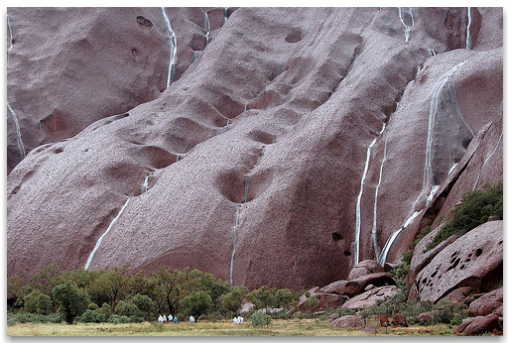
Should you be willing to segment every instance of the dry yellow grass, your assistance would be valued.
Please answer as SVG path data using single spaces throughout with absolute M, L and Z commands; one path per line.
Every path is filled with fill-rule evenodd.
M 330 323 L 321 322 L 317 319 L 292 319 L 290 320 L 274 320 L 271 326 L 263 328 L 252 328 L 248 322 L 238 325 L 229 320 L 212 322 L 208 321 L 202 321 L 192 324 L 185 322 L 177 324 L 158 324 L 145 322 L 137 324 L 111 324 L 107 323 L 91 324 L 76 324 L 72 325 L 62 324 L 36 324 L 30 323 L 7 326 L 7 336 L 14 336 L 372 336 L 372 334 L 355 329 L 330 329 Z M 378 328 L 376 336 L 454 335 L 454 330 L 445 325 L 440 324 L 433 326 L 418 326 L 406 328 L 387 328 L 387 334 L 385 328 Z

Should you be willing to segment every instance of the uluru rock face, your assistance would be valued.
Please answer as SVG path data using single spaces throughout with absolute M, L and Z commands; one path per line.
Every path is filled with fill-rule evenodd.
M 7 180 L 8 273 L 29 276 L 53 261 L 62 269 L 85 267 L 95 269 L 130 264 L 130 270 L 155 270 L 162 265 L 197 268 L 238 285 L 307 288 L 346 279 L 352 267 L 362 260 L 398 261 L 420 228 L 452 210 L 465 192 L 503 178 L 503 150 L 502 146 L 503 86 L 502 9 L 472 9 L 470 30 L 467 9 L 325 8 L 240 8 L 235 11 L 222 9 L 174 9 L 165 11 L 177 39 L 176 58 L 170 74 L 170 38 L 161 9 L 67 9 L 65 15 L 57 10 L 47 25 L 36 10 L 8 9 L 13 40 L 8 63 L 8 102 L 16 114 L 27 155 L 21 162 L 15 124 L 8 124 L 8 155 L 12 169 Z M 38 25 L 63 34 L 62 49 L 83 40 L 92 44 L 92 54 L 85 59 L 81 51 L 57 54 L 54 47 L 38 47 Z M 46 49 L 53 51 L 38 63 L 44 74 L 22 74 L 34 57 L 24 57 Z M 69 69 L 76 81 L 70 82 L 59 68 Z M 136 44 L 140 60 L 133 61 L 131 50 Z M 47 128 L 62 128 L 61 121 L 66 123 L 57 135 Z M 95 52 L 93 41 L 105 48 Z M 30 94 L 40 89 L 41 95 L 33 99 Z M 211 32 L 206 29 L 206 11 Z M 108 18 L 107 29 L 100 23 Z

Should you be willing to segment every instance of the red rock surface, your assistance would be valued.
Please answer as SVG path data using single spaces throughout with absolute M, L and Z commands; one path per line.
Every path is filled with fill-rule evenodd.
M 344 316 L 337 319 L 332 322 L 330 327 L 333 328 L 338 328 L 355 327 L 359 327 L 363 326 L 363 324 L 361 320 L 356 316 L 352 315 L 346 315 L 348 316 Z
M 114 38 L 113 48 L 104 49 L 86 63 L 82 54 L 61 53 L 51 45 L 46 48 L 53 53 L 38 62 L 45 73 L 33 79 L 35 47 L 20 49 L 31 40 L 37 42 L 38 34 L 20 36 L 23 9 L 8 10 L 15 39 L 8 61 L 8 100 L 19 118 L 22 137 L 30 153 L 19 165 L 13 122 L 8 123 L 8 150 L 12 168 L 7 181 L 7 274 L 31 275 L 53 261 L 62 269 L 83 267 L 98 241 L 126 203 L 122 213 L 104 237 L 90 265 L 91 270 L 130 263 L 130 270 L 152 272 L 162 265 L 197 268 L 238 285 L 284 287 L 302 289 L 346 278 L 356 261 L 356 205 L 365 168 L 367 149 L 374 139 L 361 198 L 361 225 L 358 261 L 377 258 L 387 239 L 416 211 L 421 212 L 399 236 L 387 254 L 387 262 L 398 262 L 422 223 L 450 210 L 463 193 L 486 182 L 502 179 L 502 9 L 478 9 L 472 50 L 465 50 L 467 9 L 412 9 L 415 23 L 407 43 L 397 8 L 239 8 L 224 24 L 220 9 L 209 9 L 212 41 L 204 48 L 204 13 L 197 9 L 168 10 L 178 43 L 177 80 L 164 92 L 169 52 L 160 9 L 144 9 L 143 16 L 153 21 L 153 28 L 140 27 L 133 9 L 97 11 L 79 21 L 82 10 L 68 9 L 66 20 L 33 18 L 34 25 L 69 34 L 62 47 L 71 48 L 84 37 L 106 45 L 105 37 Z M 435 177 L 441 185 L 429 207 L 424 204 L 431 187 L 423 187 L 430 109 L 445 74 L 464 61 L 444 90 L 445 102 L 465 120 L 477 139 L 468 146 L 464 134 L 447 145 L 437 140 L 433 150 Z M 122 55 L 124 39 L 149 45 L 147 49 L 137 48 L 146 59 L 145 77 L 123 72 L 133 57 Z M 55 111 L 70 124 L 58 135 L 48 136 L 37 124 Z M 460 120 L 441 114 L 434 126 L 466 132 Z M 75 76 L 84 74 L 85 80 L 69 82 L 63 68 Z M 42 90 L 41 98 L 25 101 L 37 88 Z M 203 50 L 198 60 L 191 64 L 192 50 Z M 51 116 L 47 126 L 61 128 L 58 120 Z M 448 174 L 455 157 L 463 162 Z M 448 156 L 443 147 L 448 145 L 458 153 Z M 378 206 L 375 231 L 373 226 L 375 198 Z M 107 29 L 94 21 L 110 19 Z M 140 193 L 148 173 L 148 192 Z M 116 25 L 122 13 L 130 19 Z M 99 39 L 95 32 L 111 29 Z M 131 33 L 144 37 L 149 39 L 136 40 Z M 483 125 L 492 124 L 478 136 Z
M 357 295 L 351 298 L 344 303 L 342 307 L 344 308 L 357 310 L 358 309 L 362 309 L 377 305 L 377 302 L 393 297 L 398 291 L 397 286 L 392 285 L 390 286 L 386 286 L 378 287 L 373 289 Z
M 485 332 L 492 332 L 496 329 L 500 330 L 502 327 L 500 323 L 498 315 L 494 314 L 492 314 L 485 316 L 471 317 L 464 320 L 462 324 L 458 327 L 457 332 L 459 333 L 463 333 L 467 335 L 476 335 L 481 334 Z
M 492 221 L 481 225 L 462 236 L 444 249 L 418 274 L 415 280 L 415 284 L 419 291 L 419 300 L 435 302 L 442 298 L 455 289 L 461 287 L 470 287 L 473 292 L 488 291 L 493 289 L 499 284 L 503 277 L 503 221 Z
M 500 289 L 495 290 L 484 295 L 473 301 L 469 306 L 468 311 L 468 315 L 473 317 L 476 316 L 484 316 L 492 313 L 498 308 L 503 305 L 503 288 L 498 288 Z

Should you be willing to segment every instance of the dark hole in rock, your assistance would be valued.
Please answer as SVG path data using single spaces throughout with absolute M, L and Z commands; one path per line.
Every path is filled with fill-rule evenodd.
M 482 253 L 482 249 L 477 249 L 476 253 L 476 257 L 479 257 Z
M 344 254 L 346 256 L 351 256 L 351 252 L 349 251 L 345 251 Z
M 436 270 L 431 276 L 432 278 L 436 276 L 437 272 Z
M 427 280 L 425 277 L 422 281 L 422 284 L 425 284 Z
M 285 39 L 286 42 L 291 43 L 295 43 L 300 41 L 301 39 L 302 41 L 302 33 L 300 29 L 296 29 L 290 33 L 290 35 L 289 33 Z
M 60 147 L 56 149 L 55 149 L 54 153 L 57 154 L 61 153 L 65 150 L 61 147 Z
M 340 234 L 336 232 L 334 232 L 333 234 L 332 232 L 332 237 L 334 241 L 342 240 L 343 238 L 344 237 Z
M 464 269 L 465 266 L 463 265 L 462 264 L 460 268 L 461 270 Z
M 502 241 L 500 241 L 499 244 L 500 245 L 504 242 Z

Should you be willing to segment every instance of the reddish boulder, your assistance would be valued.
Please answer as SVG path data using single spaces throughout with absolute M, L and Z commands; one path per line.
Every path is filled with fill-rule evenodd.
M 363 324 L 360 319 L 356 316 L 352 315 L 348 315 L 339 318 L 333 321 L 330 327 L 333 328 L 338 328 L 355 327 L 359 327 L 363 326 Z
M 472 292 L 487 291 L 494 288 L 501 282 L 503 273 L 503 221 L 491 221 L 483 224 L 467 233 L 445 248 L 438 254 L 433 259 L 417 276 L 415 282 L 419 291 L 420 300 L 435 302 L 445 296 L 453 289 L 457 287 L 470 287 Z
M 367 286 L 371 284 L 377 287 L 388 285 L 396 285 L 395 281 L 387 274 L 383 272 L 377 273 L 365 275 L 355 279 L 350 280 L 346 283 L 342 293 L 340 294 L 345 294 L 349 296 L 353 296 L 359 294 L 363 292 Z
M 393 285 L 394 286 L 386 286 L 378 287 L 368 291 L 355 296 L 346 301 L 343 305 L 344 308 L 353 309 L 363 309 L 372 306 L 376 305 L 378 301 L 387 299 L 392 297 L 399 291 L 397 287 Z
M 415 317 L 416 322 L 422 323 L 428 323 L 438 319 L 436 318 L 440 318 L 443 313 L 443 312 L 439 310 L 435 310 L 433 311 L 421 313 Z
M 347 299 L 347 297 L 343 295 L 329 293 L 325 293 L 320 290 L 319 287 L 311 288 L 307 293 L 309 293 L 309 296 L 306 296 L 306 293 L 300 296 L 298 300 L 298 305 L 301 311 L 308 311 L 312 309 L 307 308 L 306 303 L 307 299 L 312 296 L 316 296 L 319 300 L 318 306 L 314 310 L 320 311 L 329 308 L 337 308 L 342 306 Z
M 471 302 L 468 309 L 468 315 L 472 317 L 479 316 L 484 316 L 492 313 L 499 307 L 503 305 L 503 287 L 496 290 L 488 293 Z
M 382 273 L 384 272 L 384 268 L 377 263 L 376 261 L 370 260 L 366 260 L 360 262 L 352 268 L 352 269 L 349 274 L 348 279 L 349 280 L 356 279 L 362 276 L 363 276 L 374 273 Z
M 463 333 L 469 336 L 472 335 L 476 335 L 487 332 L 492 332 L 495 330 L 500 330 L 501 326 L 498 315 L 494 314 L 491 314 L 486 316 L 481 316 L 468 318 L 464 320 L 457 330 L 458 333 Z
M 321 291 L 327 293 L 345 294 L 344 291 L 345 291 L 345 287 L 348 281 L 346 280 L 338 280 L 340 281 L 336 281 L 328 285 L 321 288 Z
M 463 302 L 466 297 L 470 294 L 472 290 L 471 287 L 462 287 L 456 289 L 449 293 L 444 297 L 442 299 L 449 301 L 456 302 Z

